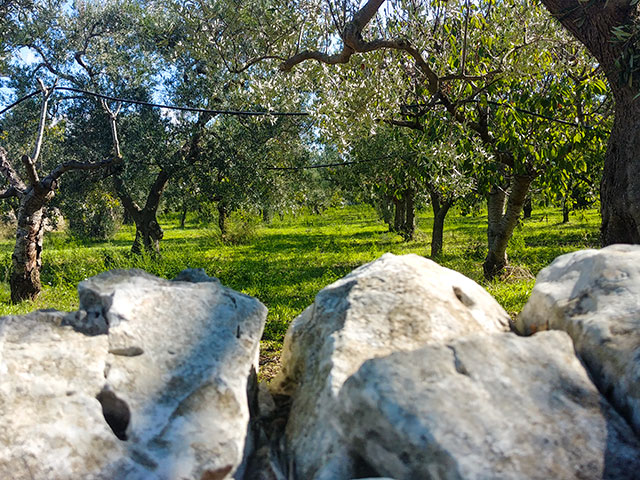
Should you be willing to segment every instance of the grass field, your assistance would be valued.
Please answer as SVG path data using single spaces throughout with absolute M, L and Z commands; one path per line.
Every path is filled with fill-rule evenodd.
M 39 308 L 77 309 L 76 284 L 84 279 L 108 269 L 137 267 L 169 279 L 187 267 L 203 267 L 209 275 L 217 277 L 226 285 L 260 299 L 270 310 L 263 340 L 276 352 L 279 348 L 290 321 L 312 302 L 318 291 L 362 264 L 375 259 L 386 252 L 428 254 L 432 218 L 427 210 L 418 215 L 418 229 L 415 241 L 404 243 L 399 236 L 390 233 L 371 208 L 359 206 L 332 209 L 320 215 L 301 215 L 258 226 L 252 239 L 238 246 L 222 243 L 217 227 L 187 224 L 185 229 L 178 228 L 175 218 L 163 218 L 165 232 L 160 259 L 132 257 L 129 253 L 134 231 L 131 227 L 123 227 L 114 240 L 101 243 L 81 242 L 62 232 L 47 233 L 44 246 L 42 277 L 44 291 L 37 301 L 10 305 L 8 281 L 13 239 L 0 241 L 0 315 L 23 313 Z M 568 224 L 562 224 L 559 209 L 536 210 L 516 231 L 508 249 L 512 267 L 501 279 L 487 283 L 482 277 L 481 264 L 485 254 L 486 215 L 464 216 L 451 212 L 445 225 L 444 252 L 437 262 L 464 274 L 486 287 L 511 315 L 519 312 L 526 301 L 534 284 L 533 277 L 558 255 L 579 249 L 598 247 L 599 213 L 595 210 L 576 212 Z

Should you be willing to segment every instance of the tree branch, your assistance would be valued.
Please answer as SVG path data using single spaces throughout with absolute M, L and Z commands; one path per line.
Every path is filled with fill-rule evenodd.
M 637 16 L 636 10 L 637 6 L 627 0 L 612 0 L 592 2 L 582 2 L 578 0 L 541 0 L 549 12 L 594 55 L 606 73 L 610 81 L 614 86 L 619 82 L 616 62 L 622 51 L 623 47 L 621 43 L 611 41 L 613 28 L 632 24 Z
M 378 10 L 385 0 L 368 0 L 366 4 L 361 7 L 354 15 L 352 22 L 351 22 L 356 29 L 361 32 L 362 30 L 376 14 Z
M 119 175 L 114 175 L 113 178 L 114 185 L 116 192 L 122 203 L 126 211 L 135 219 L 139 215 L 142 210 L 133 199 L 127 190 L 122 179 Z
M 265 55 L 261 56 L 255 57 L 247 61 L 243 66 L 235 68 L 227 67 L 230 73 L 239 74 L 250 68 L 254 65 L 262 61 L 267 60 L 274 60 L 272 59 L 283 61 L 283 62 L 287 60 L 284 57 L 276 55 Z
M 74 77 L 66 74 L 61 71 L 52 64 L 47 58 L 43 50 L 34 43 L 23 45 L 34 50 L 39 54 L 42 59 L 42 65 L 53 74 L 68 81 L 76 86 L 78 83 Z
M 39 183 L 39 177 L 36 169 L 35 164 L 28 155 L 24 155 L 20 158 L 25 167 L 27 176 L 29 181 L 30 185 L 34 186 Z
M 40 156 L 46 124 L 46 119 L 48 111 L 48 105 L 49 99 L 55 90 L 57 80 L 51 88 L 47 88 L 41 79 L 38 79 L 39 87 L 43 97 L 41 108 L 38 130 L 34 148 L 30 157 L 25 155 L 21 158 L 27 169 L 27 173 L 32 184 L 34 185 L 39 181 L 37 172 L 35 166 Z
M 340 53 L 336 54 L 330 55 L 317 51 L 312 51 L 306 50 L 295 55 L 289 58 L 280 64 L 280 70 L 284 72 L 288 72 L 292 70 L 293 67 L 307 60 L 315 60 L 329 65 L 346 64 L 355 52 L 350 48 L 345 45 Z
M 154 182 L 150 189 L 144 209 L 147 211 L 156 209 L 160 201 L 160 197 L 173 173 L 165 169 L 161 169 L 159 173 L 158 173 Z
M 9 183 L 10 187 L 11 187 L 21 192 L 26 190 L 26 186 L 20 178 L 11 164 L 8 159 L 6 150 L 0 146 L 0 171 L 5 177 Z
M 58 179 L 65 173 L 70 171 L 79 170 L 90 171 L 117 165 L 121 162 L 121 158 L 111 158 L 97 162 L 86 162 L 70 161 L 62 163 L 53 169 L 50 174 L 42 180 L 41 185 L 46 189 L 51 190 L 55 188 Z
M 14 197 L 19 197 L 19 193 L 16 189 L 15 187 L 9 187 L 8 189 L 3 192 L 0 192 L 0 199 L 4 199 Z
M 106 99 L 100 99 L 101 105 L 108 115 L 110 120 L 110 126 L 112 137 L 113 148 L 113 152 L 116 157 L 117 158 L 121 159 L 122 157 L 117 127 L 117 117 L 120 111 L 121 103 L 116 110 L 117 111 L 112 111 L 107 104 Z
M 422 125 L 416 120 L 412 121 L 408 121 L 391 119 L 384 119 L 383 122 L 389 125 L 409 128 L 414 130 L 423 131 L 424 129 Z
M 194 131 L 190 137 L 174 155 L 174 164 L 172 168 L 164 168 L 170 176 L 187 167 L 195 164 L 200 158 L 200 152 L 199 145 L 204 133 L 204 128 L 207 123 L 213 116 L 213 114 L 205 113 L 200 115 L 194 126 Z M 186 163 L 181 165 L 178 162 L 181 157 Z
M 370 0 L 354 14 L 353 19 L 346 24 L 342 33 L 343 47 L 341 52 L 331 55 L 318 51 L 304 51 L 291 57 L 280 64 L 280 70 L 287 72 L 298 64 L 310 59 L 331 65 L 348 63 L 353 53 L 365 53 L 381 49 L 387 49 L 403 51 L 413 58 L 417 66 L 426 78 L 428 90 L 432 95 L 439 91 L 439 78 L 426 62 L 419 51 L 414 47 L 408 39 L 399 38 L 391 39 L 376 39 L 368 42 L 363 40 L 362 31 L 373 17 L 385 0 Z

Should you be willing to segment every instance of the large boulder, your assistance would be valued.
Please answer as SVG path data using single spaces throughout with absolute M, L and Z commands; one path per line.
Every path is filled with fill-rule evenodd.
M 104 373 L 109 341 L 105 335 L 89 337 L 68 327 L 61 327 L 62 314 L 51 312 L 38 312 L 20 317 L 0 317 L 0 479 L 36 480 L 84 478 L 105 472 L 105 479 L 114 473 L 105 468 L 114 462 L 128 459 L 127 444 L 118 440 L 105 422 L 100 404 L 96 397 L 105 384 Z
M 517 320 L 516 329 L 522 334 L 528 335 L 541 330 L 554 329 L 566 331 L 573 340 L 576 351 L 587 367 L 596 384 L 640 435 L 640 246 L 615 245 L 598 250 L 585 250 L 560 256 L 549 266 L 540 272 L 530 298 Z
M 273 390 L 279 394 L 291 395 L 293 399 L 286 431 L 287 444 L 297 478 L 336 479 L 367 475 L 359 470 L 358 462 L 349 455 L 348 447 L 332 422 L 339 405 L 338 394 L 346 379 L 358 370 L 364 361 L 396 352 L 416 349 L 429 342 L 444 342 L 474 332 L 501 332 L 508 329 L 508 315 L 486 291 L 470 279 L 417 255 L 398 256 L 387 254 L 376 261 L 358 268 L 347 276 L 322 290 L 316 297 L 315 302 L 294 321 L 286 335 L 282 357 L 282 372 L 274 381 Z
M 0 471 L 15 471 L 14 465 L 24 465 L 23 472 L 1 478 L 208 479 L 241 478 L 252 443 L 250 434 L 248 394 L 258 361 L 259 345 L 267 310 L 259 301 L 221 286 L 218 282 L 170 282 L 135 270 L 106 272 L 79 284 L 80 311 L 64 316 L 58 313 L 21 317 L 6 317 L 0 320 L 0 410 L 3 428 L 0 437 Z M 14 412 L 25 412 L 20 421 L 5 422 Z
M 337 422 L 354 456 L 360 458 L 368 472 L 400 479 L 436 478 L 459 479 L 563 479 L 567 480 L 636 479 L 640 470 L 640 443 L 628 425 L 599 393 L 574 353 L 570 338 L 563 332 L 542 332 L 526 339 L 512 334 L 474 334 L 439 345 L 431 345 L 409 352 L 400 352 L 367 361 L 345 383 L 339 394 Z

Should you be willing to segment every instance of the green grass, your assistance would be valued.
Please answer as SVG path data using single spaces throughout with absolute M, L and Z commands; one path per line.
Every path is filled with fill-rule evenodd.
M 48 234 L 45 239 L 42 274 L 43 292 L 37 301 L 10 305 L 8 280 L 13 240 L 0 240 L 0 315 L 22 313 L 41 308 L 73 310 L 78 307 L 75 288 L 79 281 L 108 269 L 138 267 L 162 277 L 171 278 L 187 267 L 204 268 L 209 275 L 218 277 L 223 284 L 260 299 L 270 309 L 263 339 L 277 349 L 291 320 L 312 302 L 318 291 L 362 264 L 373 260 L 386 252 L 428 255 L 432 218 L 429 211 L 419 213 L 416 240 L 406 243 L 398 236 L 390 233 L 369 207 L 357 206 L 329 210 L 320 216 L 306 215 L 276 220 L 272 224 L 258 227 L 251 242 L 235 246 L 223 243 L 216 228 L 190 224 L 184 229 L 178 228 L 176 218 L 166 218 L 163 224 L 165 235 L 160 259 L 132 257 L 129 252 L 134 230 L 125 226 L 111 242 L 80 242 L 61 232 Z M 486 253 L 486 215 L 466 216 L 451 213 L 445 225 L 444 252 L 437 262 L 464 274 L 486 287 L 510 314 L 518 313 L 526 301 L 534 284 L 533 276 L 560 254 L 584 248 L 596 248 L 598 241 L 599 214 L 594 210 L 576 213 L 568 224 L 562 224 L 559 209 L 538 210 L 517 229 L 510 244 L 509 253 L 512 267 L 502 279 L 487 283 L 482 277 L 481 263 Z

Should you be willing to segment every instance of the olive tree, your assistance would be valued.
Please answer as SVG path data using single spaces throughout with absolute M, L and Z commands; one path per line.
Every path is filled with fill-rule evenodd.
M 75 170 L 93 170 L 110 167 L 117 163 L 119 159 L 113 158 L 92 162 L 82 162 L 71 160 L 60 163 L 47 173 L 43 175 L 41 171 L 41 154 L 46 132 L 49 102 L 54 91 L 55 85 L 47 87 L 40 80 L 41 103 L 39 119 L 33 147 L 30 152 L 21 155 L 22 172 L 20 175 L 17 163 L 12 159 L 4 148 L 0 146 L 0 171 L 7 181 L 7 188 L 0 194 L 0 198 L 17 198 L 19 202 L 16 241 L 12 257 L 12 267 L 10 280 L 11 298 L 13 302 L 36 298 L 41 290 L 40 272 L 42 264 L 42 257 L 45 211 L 47 204 L 54 198 L 61 176 L 67 172 Z
M 488 190 L 488 252 L 483 267 L 486 276 L 491 277 L 501 272 L 507 262 L 506 250 L 509 239 L 517 223 L 531 183 L 544 170 L 544 164 L 583 146 L 585 137 L 575 135 L 572 129 L 583 127 L 571 121 L 576 109 L 559 112 L 547 100 L 569 80 L 566 70 L 577 71 L 587 82 L 597 79 L 596 67 L 579 52 L 571 57 L 563 46 L 571 43 L 540 9 L 527 1 L 491 2 L 387 2 L 371 0 L 361 4 L 344 0 L 323 3 L 313 15 L 298 17 L 300 35 L 281 52 L 280 70 L 287 72 L 304 63 L 318 62 L 297 76 L 311 76 L 310 71 L 324 80 L 325 92 L 316 94 L 317 100 L 326 102 L 323 115 L 328 128 L 342 127 L 341 137 L 375 127 L 376 121 L 423 131 L 425 117 L 434 109 L 444 113 L 442 120 L 459 124 L 469 136 L 477 138 L 492 155 L 487 165 L 494 183 Z M 350 111 L 347 121 L 340 122 L 341 112 Z
M 605 159 L 600 195 L 602 216 L 601 239 L 603 245 L 618 243 L 640 243 L 640 178 L 636 173 L 640 167 L 640 105 L 638 99 L 640 88 L 639 62 L 640 58 L 640 31 L 638 24 L 640 17 L 640 8 L 637 2 L 630 0 L 598 0 L 587 2 L 576 0 L 543 0 L 542 2 L 553 16 L 584 45 L 595 58 L 606 77 L 615 100 L 614 111 L 615 117 Z

